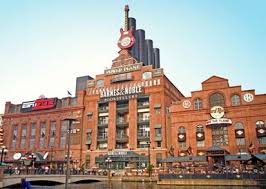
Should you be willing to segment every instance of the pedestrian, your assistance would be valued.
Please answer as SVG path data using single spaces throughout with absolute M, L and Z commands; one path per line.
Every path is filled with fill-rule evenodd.
M 21 181 L 21 185 L 23 189 L 32 189 L 31 185 L 29 181 L 26 181 L 26 178 L 22 178 Z

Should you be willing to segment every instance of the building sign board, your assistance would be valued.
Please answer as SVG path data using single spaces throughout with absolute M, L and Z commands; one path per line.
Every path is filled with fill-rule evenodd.
M 106 89 L 104 88 L 99 90 L 101 99 L 105 99 L 105 101 L 111 101 L 116 100 L 116 97 L 134 96 L 137 94 L 141 93 L 143 92 L 143 88 L 139 85 L 135 85 L 137 86 L 133 86 L 122 88 L 113 88 L 115 89 L 107 88 Z M 111 100 L 108 100 L 109 99 Z
M 219 118 L 221 119 L 212 119 L 207 121 L 206 124 L 207 125 L 222 124 L 232 124 L 232 123 L 231 119 L 223 118 Z
M 34 101 L 31 101 L 23 102 L 21 107 L 21 111 L 22 113 L 27 112 L 35 111 L 40 110 L 50 109 L 55 107 L 56 106 L 56 102 L 57 98 L 40 98 L 42 99 L 38 99 Z
M 137 64 L 133 64 L 124 66 L 115 67 L 110 69 L 107 69 L 103 72 L 107 75 L 111 75 L 130 72 L 136 71 L 141 69 L 142 64 L 138 63 Z
M 111 82 L 114 83 L 115 82 L 128 81 L 133 80 L 133 77 L 131 73 L 124 73 L 122 74 L 114 75 L 112 78 Z

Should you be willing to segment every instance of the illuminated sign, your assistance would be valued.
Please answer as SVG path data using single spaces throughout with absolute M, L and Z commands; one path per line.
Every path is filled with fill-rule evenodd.
M 224 113 L 224 108 L 220 106 L 215 106 L 211 108 L 211 112 L 210 113 L 213 118 L 218 119 L 223 117 L 225 112 Z
M 117 67 L 113 67 L 115 68 L 108 69 L 104 71 L 106 73 L 104 74 L 111 75 L 123 73 L 137 71 L 135 70 L 140 70 L 141 68 L 141 64 L 132 64 L 130 65 L 123 66 Z
M 21 112 L 28 112 L 40 110 L 50 109 L 55 107 L 56 106 L 56 102 L 57 98 L 40 98 L 42 99 L 38 99 L 34 101 L 23 102 L 21 108 Z

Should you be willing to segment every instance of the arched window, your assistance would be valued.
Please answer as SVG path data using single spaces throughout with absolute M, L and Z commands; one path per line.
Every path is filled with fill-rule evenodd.
M 231 97 L 231 102 L 232 106 L 239 106 L 240 104 L 240 96 L 236 94 Z
M 181 133 L 186 133 L 185 129 L 182 125 L 181 127 L 179 127 L 178 131 L 181 135 Z
M 204 127 L 202 125 L 198 125 L 196 128 L 196 132 L 204 132 Z
M 211 95 L 209 101 L 210 99 L 210 107 L 216 106 L 220 106 L 224 107 L 225 105 L 225 101 L 224 96 L 220 93 L 215 93 Z
M 200 98 L 196 98 L 194 101 L 194 109 L 197 110 L 202 109 L 202 100 Z
M 235 131 L 236 145 L 239 146 L 244 146 L 245 144 L 245 135 L 244 126 L 241 122 L 237 122 L 236 124 L 235 122 Z
M 237 122 L 235 125 L 235 129 L 244 129 L 244 127 L 242 123 L 241 122 Z
M 258 129 L 260 129 L 263 128 L 261 129 L 265 128 L 265 124 L 264 121 L 257 121 L 256 124 L 256 128 Z
M 256 129 L 258 140 L 260 144 L 266 144 L 266 136 L 265 132 L 266 132 L 265 122 L 260 120 L 256 122 Z

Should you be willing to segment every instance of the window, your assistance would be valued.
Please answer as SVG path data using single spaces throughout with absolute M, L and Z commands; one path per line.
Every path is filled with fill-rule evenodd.
M 150 128 L 148 124 L 143 124 L 145 125 L 139 125 L 138 128 L 138 137 L 149 137 L 150 135 Z
M 228 145 L 229 141 L 228 140 L 228 128 L 226 126 L 214 125 L 212 127 L 212 140 L 213 146 L 223 146 Z
M 46 123 L 45 122 L 41 122 L 40 125 L 40 148 L 45 148 L 45 143 L 46 129 Z
M 97 80 L 96 82 L 96 86 L 99 87 L 103 87 L 104 85 L 104 80 Z
M 30 140 L 30 149 L 33 149 L 35 145 L 35 141 L 36 131 L 36 123 L 31 123 L 31 127 Z
M 235 125 L 236 140 L 236 144 L 237 146 L 241 146 L 245 145 L 245 140 L 244 131 L 244 127 L 242 123 L 241 122 L 237 122 Z
M 49 147 L 54 147 L 55 145 L 56 131 L 56 121 L 52 121 L 51 123 L 50 130 L 50 136 Z
M 17 136 L 18 132 L 18 127 L 17 126 L 13 126 L 13 131 L 12 144 L 12 149 L 16 149 Z
M 196 132 L 204 132 L 204 127 L 202 125 L 198 125 L 196 128 Z
M 194 109 L 197 110 L 202 109 L 202 100 L 200 98 L 196 98 L 194 101 Z
M 265 131 L 266 129 L 264 121 L 260 121 L 262 120 L 256 122 L 256 127 L 257 133 L 259 144 L 266 144 L 266 140 Z M 264 132 L 259 132 L 262 131 Z
M 101 116 L 100 115 L 98 124 L 100 125 L 104 125 L 108 124 L 108 116 Z
M 224 97 L 222 94 L 218 93 L 215 93 L 211 95 L 209 101 L 210 99 L 210 107 L 216 106 L 220 106 L 224 107 L 225 106 L 225 102 Z
M 161 146 L 161 141 L 157 141 L 156 143 L 158 148 L 162 147 Z
M 23 125 L 22 128 L 21 141 L 20 148 L 23 149 L 26 147 L 26 140 L 27 126 L 25 125 Z
M 142 79 L 148 79 L 152 78 L 152 72 L 144 72 L 142 75 Z
M 240 96 L 236 94 L 234 94 L 231 98 L 231 102 L 232 106 L 239 106 L 240 104 Z
M 205 145 L 205 140 L 201 140 L 203 141 L 197 141 L 196 145 L 198 146 L 196 147 L 204 147 Z
M 61 124 L 60 139 L 60 147 L 63 148 L 65 147 L 66 141 L 66 136 L 68 125 L 68 121 L 62 121 Z
M 182 127 L 179 127 L 178 131 L 180 134 L 185 133 L 186 133 L 185 128 L 181 126 Z
M 155 137 L 161 137 L 161 128 L 155 128 Z

